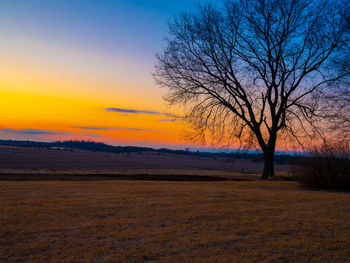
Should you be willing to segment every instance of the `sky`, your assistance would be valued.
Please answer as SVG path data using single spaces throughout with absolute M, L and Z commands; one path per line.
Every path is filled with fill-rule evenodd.
M 165 1 L 161 0 L 49 0 L 0 0 L 0 139 L 47 141 L 75 139 L 94 140 L 116 145 L 137 145 L 142 146 L 180 148 L 189 143 L 184 139 L 183 132 L 186 128 L 183 124 L 171 121 L 172 112 L 162 98 L 168 92 L 156 85 L 151 73 L 156 62 L 155 53 L 161 51 L 167 31 L 167 23 L 182 12 L 194 10 L 196 2 L 188 0 Z

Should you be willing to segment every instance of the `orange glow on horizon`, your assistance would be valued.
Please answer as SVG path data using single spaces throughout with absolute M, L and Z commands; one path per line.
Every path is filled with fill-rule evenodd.
M 201 146 L 185 140 L 183 135 L 188 126 L 183 123 L 167 121 L 169 110 L 161 98 L 167 91 L 154 85 L 154 81 L 150 73 L 151 68 L 145 64 L 122 57 L 116 57 L 96 52 L 89 52 L 33 39 L 9 37 L 0 43 L 1 70 L 0 75 L 0 130 L 0 139 L 57 140 L 82 139 L 109 143 L 162 145 Z M 128 113 L 107 111 L 106 108 L 117 108 L 156 112 L 160 114 Z M 35 129 L 26 133 L 25 129 Z M 208 142 L 207 147 L 215 146 Z M 279 146 L 281 150 L 289 147 Z
M 148 142 L 173 145 L 186 143 L 182 138 L 181 133 L 184 127 L 180 124 L 168 121 L 160 121 L 168 118 L 161 115 L 137 114 L 110 112 L 105 109 L 112 105 L 99 101 L 95 101 L 87 99 L 67 98 L 63 97 L 21 93 L 8 91 L 0 91 L 0 96 L 4 102 L 0 104 L 0 128 L 17 130 L 28 129 L 35 129 L 47 131 L 56 131 L 68 134 L 49 135 L 43 134 L 39 137 L 51 140 L 84 139 L 88 139 L 96 141 L 121 143 Z M 134 105 L 128 105 L 124 108 L 135 108 Z M 113 105 L 121 105 L 117 103 Z

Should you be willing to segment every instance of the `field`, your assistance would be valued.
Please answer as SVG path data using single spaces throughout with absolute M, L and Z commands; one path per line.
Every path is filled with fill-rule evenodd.
M 263 166 L 263 162 L 252 162 L 248 160 L 207 157 L 160 153 L 147 152 L 125 153 L 117 153 L 95 152 L 78 150 L 39 148 L 23 148 L 7 146 L 0 146 L 0 173 L 4 173 L 5 170 L 18 169 L 30 171 L 36 173 L 40 170 L 48 170 L 51 172 L 74 171 L 85 172 L 89 171 L 109 173 L 111 170 L 115 173 L 130 169 L 137 170 L 170 170 L 174 169 L 179 170 L 184 170 L 219 171 L 253 173 L 251 174 L 261 173 Z M 276 165 L 276 172 L 287 172 L 289 168 L 288 165 Z
M 61 149 L 2 147 L 0 149 L 0 262 L 350 262 L 350 194 L 344 193 L 309 191 L 301 188 L 296 181 L 260 181 L 258 174 L 262 168 L 262 163 L 245 160 L 143 152 L 118 154 Z M 285 178 L 290 167 L 286 165 L 276 165 L 277 173 Z
M 265 181 L 186 182 L 124 181 L 44 181 L 18 182 L 0 181 L 0 262 L 350 262 L 350 194 L 342 193 L 309 191 L 301 188 L 296 182 L 274 181 Z

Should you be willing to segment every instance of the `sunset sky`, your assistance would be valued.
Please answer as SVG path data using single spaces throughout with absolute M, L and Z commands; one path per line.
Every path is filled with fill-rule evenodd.
M 155 147 L 181 147 L 187 143 L 183 138 L 183 125 L 170 121 L 168 115 L 172 112 L 161 98 L 167 91 L 155 85 L 151 72 L 155 63 L 155 52 L 161 51 L 167 31 L 167 22 L 181 12 L 193 10 L 196 1 L 182 0 L 171 1 L 133 0 L 98 1 L 94 0 L 9 0 L 0 2 L 0 30 L 1 34 L 0 49 L 0 139 L 34 140 L 39 141 L 75 139 L 87 139 L 119 145 L 143 145 Z

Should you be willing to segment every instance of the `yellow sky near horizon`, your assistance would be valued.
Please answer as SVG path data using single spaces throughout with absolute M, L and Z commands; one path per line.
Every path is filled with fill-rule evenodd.
M 19 132 L 23 139 L 33 138 L 50 139 L 90 139 L 100 141 L 129 143 L 150 142 L 156 144 L 173 145 L 186 143 L 181 134 L 184 126 L 167 120 L 166 114 L 168 110 L 162 99 L 163 91 L 155 85 L 151 75 L 151 68 L 147 71 L 147 66 L 121 58 L 117 58 L 103 54 L 93 54 L 80 50 L 66 49 L 57 45 L 31 39 L 8 38 L 0 43 L 0 99 L 0 128 L 13 130 L 36 129 L 38 133 L 31 133 Z M 142 113 L 110 112 L 106 108 L 112 108 L 138 110 Z M 65 132 L 70 134 L 41 134 L 39 130 Z M 147 114 L 142 111 L 152 111 L 160 114 Z M 87 127 L 81 129 L 75 127 Z
M 93 139 L 99 141 L 104 141 L 103 137 L 109 142 L 134 142 L 150 141 L 161 144 L 178 144 L 183 139 L 180 135 L 183 128 L 179 124 L 169 121 L 167 121 L 168 117 L 164 115 L 145 114 L 141 113 L 136 114 L 132 113 L 114 112 L 106 110 L 109 104 L 99 101 L 85 99 L 69 98 L 35 94 L 28 94 L 1 90 L 0 95 L 2 102 L 0 105 L 0 129 L 13 129 L 17 130 L 32 129 L 73 133 L 78 133 L 74 136 L 49 136 L 49 138 L 56 139 L 62 138 L 67 139 L 79 139 L 79 133 L 82 134 L 81 139 Z M 102 137 L 86 136 L 87 133 L 102 136 Z

